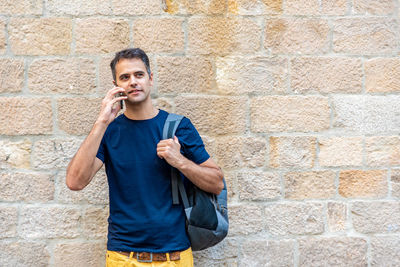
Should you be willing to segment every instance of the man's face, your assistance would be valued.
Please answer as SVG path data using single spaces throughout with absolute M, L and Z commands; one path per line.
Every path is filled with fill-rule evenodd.
M 153 77 L 148 75 L 145 65 L 141 59 L 135 58 L 130 59 L 122 59 L 117 63 L 115 67 L 116 75 L 116 86 L 120 87 L 124 89 L 128 97 L 125 101 L 132 104 L 139 103 L 147 101 L 151 101 L 149 96 L 150 96 L 151 87 L 153 86 Z

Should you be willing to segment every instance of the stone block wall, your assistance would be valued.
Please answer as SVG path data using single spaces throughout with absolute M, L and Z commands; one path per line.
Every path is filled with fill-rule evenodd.
M 228 183 L 231 227 L 228 238 L 218 246 L 195 254 L 196 266 L 400 266 L 400 96 L 399 1 L 392 0 L 110 0 L 0 0 L 0 266 L 104 266 L 108 208 L 107 181 L 103 170 L 98 173 L 90 185 L 81 192 L 72 192 L 65 187 L 65 168 L 95 121 L 101 99 L 113 83 L 108 63 L 118 49 L 140 47 L 149 53 L 156 82 L 152 94 L 157 107 L 189 116 L 203 137 L 208 151 L 223 169 Z

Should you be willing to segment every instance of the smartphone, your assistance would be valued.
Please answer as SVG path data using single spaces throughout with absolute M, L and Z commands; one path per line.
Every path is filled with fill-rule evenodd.
M 123 108 L 123 100 L 120 100 L 120 105 L 122 111 Z M 119 96 L 124 96 L 124 94 L 123 93 L 119 93 Z

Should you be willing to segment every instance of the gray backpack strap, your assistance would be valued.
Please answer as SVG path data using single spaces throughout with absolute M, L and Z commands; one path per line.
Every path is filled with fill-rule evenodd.
M 183 118 L 183 116 L 172 113 L 169 113 L 164 125 L 162 139 L 166 139 L 173 138 L 177 129 L 179 124 Z M 172 194 L 173 204 L 179 204 L 178 185 L 179 173 L 175 168 L 171 167 L 171 184 Z

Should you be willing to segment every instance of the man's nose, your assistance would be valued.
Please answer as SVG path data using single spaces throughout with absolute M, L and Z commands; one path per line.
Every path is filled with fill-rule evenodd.
M 136 85 L 137 84 L 136 79 L 134 75 L 133 74 L 130 78 L 130 85 Z

